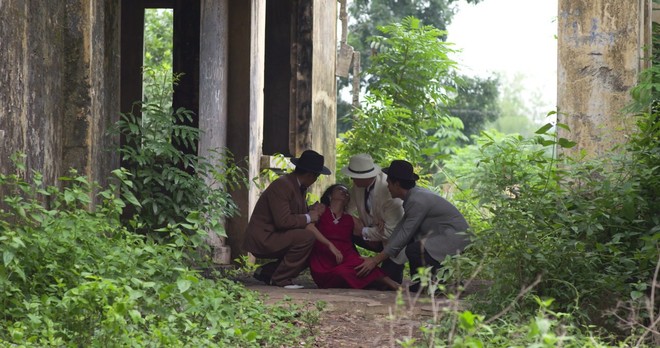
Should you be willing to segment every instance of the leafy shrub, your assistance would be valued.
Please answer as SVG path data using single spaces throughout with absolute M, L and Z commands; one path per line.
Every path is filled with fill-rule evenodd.
M 69 177 L 60 179 L 66 182 L 65 188 L 43 187 L 40 174 L 34 173 L 33 182 L 27 183 L 17 175 L 0 174 L 0 185 L 11 194 L 2 198 L 8 210 L 0 210 L 0 252 L 3 260 L 0 264 L 0 346 L 57 347 L 66 346 L 89 347 L 135 347 L 156 346 L 179 347 L 204 346 L 239 346 L 243 347 L 280 346 L 307 332 L 298 317 L 305 309 L 290 303 L 277 306 L 267 306 L 256 294 L 226 279 L 214 281 L 202 278 L 185 264 L 184 251 L 189 240 L 178 239 L 171 243 L 157 243 L 148 236 L 133 233 L 120 224 L 120 218 L 126 197 L 117 196 L 119 184 L 131 186 L 125 171 L 116 170 L 115 183 L 108 189 L 100 188 L 72 172 Z M 100 204 L 89 209 L 93 193 L 97 191 Z
M 199 129 L 186 124 L 192 122 L 192 111 L 181 108 L 174 110 L 167 108 L 164 100 L 156 98 L 156 102 L 144 103 L 136 103 L 137 111 L 123 114 L 121 120 L 116 124 L 115 132 L 121 135 L 125 141 L 119 152 L 129 172 L 130 186 L 125 186 L 137 199 L 128 215 L 136 220 L 138 229 L 144 232 L 165 229 L 168 225 L 183 224 L 192 212 L 196 215 L 199 229 L 225 236 L 224 220 L 240 213 L 228 191 L 245 184 L 245 172 L 234 163 L 232 154 L 228 151 L 211 151 L 209 158 L 197 154 L 197 144 L 200 133 Z M 178 226 L 188 233 L 195 229 L 186 224 Z M 141 118 L 135 115 L 141 113 Z
M 483 315 L 476 314 L 469 310 L 449 309 L 440 310 L 436 315 L 437 320 L 430 320 L 420 328 L 423 334 L 422 342 L 416 342 L 412 340 L 400 342 L 402 347 L 426 347 L 430 346 L 439 347 L 469 348 L 478 347 L 572 347 L 576 348 L 589 347 L 617 347 L 626 346 L 629 342 L 618 342 L 612 337 L 606 335 L 599 337 L 596 332 L 585 332 L 570 314 L 550 310 L 552 300 L 542 300 L 535 296 L 538 308 L 535 312 L 525 315 L 515 312 L 499 317 L 495 320 L 488 319 Z
M 526 311 L 516 310 L 515 301 L 501 311 L 488 316 L 481 314 L 473 308 L 466 308 L 466 302 L 459 300 L 464 289 L 460 286 L 447 286 L 442 279 L 433 276 L 429 267 L 418 274 L 421 283 L 429 289 L 430 298 L 421 299 L 417 296 L 408 296 L 408 303 L 402 301 L 402 292 L 397 300 L 397 306 L 389 317 L 392 322 L 391 326 L 409 325 L 409 315 L 417 304 L 429 304 L 423 309 L 430 310 L 429 317 L 417 328 L 420 334 L 409 338 L 397 339 L 397 343 L 402 347 L 534 347 L 656 347 L 646 338 L 656 331 L 643 326 L 641 322 L 635 322 L 635 328 L 628 337 L 619 337 L 593 325 L 584 325 L 583 320 L 572 313 L 563 312 L 555 310 L 554 299 L 538 297 L 529 293 L 540 279 L 519 292 L 515 299 L 527 297 L 531 304 Z M 435 296 L 438 292 L 446 295 L 439 299 Z M 466 283 L 476 280 L 471 277 Z
M 367 72 L 374 80 L 370 85 L 365 101 L 361 107 L 354 111 L 352 129 L 340 135 L 337 154 L 337 168 L 346 165 L 351 155 L 362 152 L 371 154 L 376 163 L 387 164 L 393 159 L 405 158 L 414 163 L 434 161 L 447 155 L 455 148 L 457 139 L 467 139 L 461 132 L 463 125 L 460 119 L 451 116 L 446 112 L 454 91 L 451 72 L 456 63 L 447 56 L 452 52 L 451 46 L 441 40 L 445 32 L 431 26 L 425 26 L 415 17 L 407 17 L 400 22 L 378 28 L 384 35 L 373 38 L 373 48 L 379 52 L 372 57 L 372 65 Z
M 649 284 L 658 256 L 657 244 L 660 234 L 655 200 L 644 188 L 644 183 L 657 180 L 658 154 L 640 162 L 638 155 L 648 156 L 648 147 L 632 144 L 627 153 L 619 155 L 613 151 L 608 158 L 590 160 L 576 159 L 554 154 L 555 147 L 570 147 L 573 143 L 565 139 L 557 139 L 548 125 L 537 131 L 537 137 L 508 136 L 498 139 L 485 134 L 480 139 L 478 163 L 468 171 L 462 166 L 449 161 L 447 170 L 461 189 L 470 194 L 477 213 L 467 217 L 485 220 L 474 225 L 482 227 L 474 231 L 477 237 L 468 253 L 472 264 L 481 267 L 481 276 L 493 282 L 477 308 L 485 313 L 493 313 L 513 302 L 521 288 L 533 282 L 540 275 L 542 280 L 533 291 L 537 296 L 555 299 L 554 307 L 583 319 L 599 321 L 599 311 L 613 307 L 618 299 L 628 299 Z

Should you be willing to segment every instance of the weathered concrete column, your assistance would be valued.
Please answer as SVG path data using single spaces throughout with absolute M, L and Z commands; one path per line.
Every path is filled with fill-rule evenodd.
M 313 15 L 312 83 L 312 117 L 311 128 L 312 148 L 324 155 L 325 165 L 332 170 L 332 175 L 326 176 L 321 176 L 314 186 L 315 192 L 319 192 L 319 197 L 325 188 L 335 182 L 336 166 L 336 77 L 335 73 L 337 56 L 337 0 L 321 0 L 314 2 Z
M 120 1 L 107 1 L 81 0 L 80 3 L 86 17 L 82 38 L 85 50 L 83 55 L 88 63 L 80 68 L 88 78 L 88 90 L 82 90 L 89 95 L 88 133 L 86 139 L 88 143 L 88 148 L 86 152 L 86 173 L 92 180 L 100 183 L 102 187 L 107 187 L 111 171 L 119 167 L 119 156 L 115 150 L 119 145 L 119 137 L 108 134 L 109 128 L 120 119 Z M 63 166 L 71 166 L 75 161 L 65 148 Z M 72 136 L 65 128 L 64 133 L 65 137 Z
M 247 172 L 248 180 L 259 176 L 263 142 L 264 123 L 263 119 L 264 99 L 265 16 L 266 0 L 248 0 L 244 1 L 229 1 L 229 17 L 229 63 L 231 67 L 228 73 L 229 79 L 228 102 L 228 128 L 227 143 L 239 163 Z M 248 188 L 233 191 L 232 195 L 241 212 L 241 216 L 230 219 L 227 226 L 228 240 L 231 247 L 232 259 L 247 253 L 242 246 L 248 220 L 260 192 L 251 180 Z
M 46 185 L 53 184 L 56 178 L 67 173 L 70 167 L 103 185 L 112 168 L 117 166 L 116 155 L 109 151 L 114 143 L 112 138 L 106 135 L 107 128 L 118 118 L 119 48 L 119 1 L 67 0 L 54 2 L 32 1 L 0 1 L 0 170 L 6 172 L 12 170 L 7 158 L 12 152 L 21 151 L 27 154 L 27 177 L 34 170 L 43 172 Z
M 199 144 L 199 154 L 210 159 L 217 156 L 213 151 L 223 151 L 227 144 L 227 115 L 228 51 L 228 0 L 202 0 L 201 5 L 200 44 L 199 128 L 201 132 Z M 214 263 L 228 263 L 228 254 L 224 246 L 224 238 L 220 238 L 214 234 L 210 234 L 208 242 L 215 248 Z M 217 186 L 220 183 L 208 183 Z
M 650 0 L 559 0 L 558 24 L 558 106 L 559 112 L 558 121 L 570 125 L 571 133 L 560 129 L 560 136 L 568 138 L 577 142 L 577 146 L 567 153 L 575 153 L 584 149 L 589 155 L 601 155 L 607 153 L 617 144 L 622 144 L 634 128 L 634 120 L 628 115 L 623 114 L 622 110 L 630 101 L 629 90 L 636 84 L 638 74 L 642 66 L 642 48 L 648 35 L 644 24 Z

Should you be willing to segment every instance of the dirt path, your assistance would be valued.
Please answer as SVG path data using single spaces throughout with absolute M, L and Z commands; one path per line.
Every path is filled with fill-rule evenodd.
M 318 289 L 311 281 L 303 278 L 298 280 L 306 289 L 291 290 L 265 285 L 250 278 L 241 279 L 247 288 L 264 294 L 267 303 L 275 303 L 287 298 L 302 304 L 313 306 L 321 300 L 325 305 L 318 324 L 313 328 L 314 336 L 313 341 L 305 342 L 293 342 L 289 347 L 359 347 L 363 348 L 378 347 L 401 347 L 396 341 L 414 338 L 419 342 L 422 338 L 419 326 L 432 317 L 433 309 L 429 297 L 417 298 L 403 294 L 397 300 L 397 293 L 393 291 L 359 290 L 351 289 Z M 448 300 L 442 298 L 435 301 L 436 305 L 443 306 L 449 305 Z
M 365 315 L 365 313 L 354 313 L 346 312 L 342 313 L 335 311 L 324 311 L 321 315 L 321 319 L 318 332 L 315 338 L 314 347 L 400 347 L 395 341 L 417 336 L 418 338 L 421 334 L 417 328 L 421 322 L 416 320 L 389 320 L 386 316 L 381 314 L 373 315 Z

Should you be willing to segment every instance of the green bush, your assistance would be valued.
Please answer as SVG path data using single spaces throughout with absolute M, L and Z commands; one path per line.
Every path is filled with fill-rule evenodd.
M 176 225 L 189 235 L 191 231 L 203 230 L 225 237 L 224 223 L 226 218 L 238 215 L 239 211 L 229 192 L 246 183 L 244 170 L 235 164 L 232 154 L 228 151 L 211 151 L 207 157 L 196 154 L 200 130 L 186 124 L 192 122 L 193 115 L 191 111 L 181 108 L 174 110 L 163 106 L 165 102 L 157 98 L 158 102 L 134 104 L 138 110 L 124 114 L 115 126 L 114 132 L 121 135 L 125 141 L 119 150 L 124 164 L 127 168 L 131 185 L 123 185 L 122 189 L 130 191 L 137 199 L 126 212 L 135 222 L 136 227 L 142 232 L 163 231 L 169 226 Z M 185 221 L 191 218 L 192 213 L 195 217 L 195 226 L 191 226 Z
M 120 216 L 128 198 L 117 196 L 119 183 L 130 186 L 126 171 L 116 170 L 115 183 L 107 189 L 100 188 L 74 173 L 62 179 L 66 184 L 63 189 L 43 186 L 40 174 L 34 173 L 33 183 L 24 182 L 18 175 L 0 174 L 0 185 L 10 194 L 2 198 L 7 210 L 0 210 L 0 251 L 3 261 L 0 265 L 0 344 L 31 347 L 144 347 L 239 346 L 243 347 L 280 346 L 306 333 L 306 329 L 298 317 L 305 310 L 290 303 L 276 306 L 265 305 L 258 295 L 226 279 L 215 281 L 203 278 L 186 264 L 184 254 L 190 247 L 188 239 L 178 239 L 170 243 L 157 243 L 148 236 L 133 233 L 120 224 Z M 99 205 L 92 205 L 92 192 L 98 192 Z M 172 233 L 182 233 L 174 226 Z
M 436 314 L 437 319 L 428 322 L 419 329 L 423 332 L 421 343 L 411 340 L 399 342 L 402 347 L 442 347 L 465 348 L 494 347 L 536 347 L 540 348 L 563 347 L 573 348 L 594 347 L 623 347 L 635 343 L 628 340 L 619 342 L 612 337 L 601 332 L 591 331 L 585 331 L 570 314 L 549 310 L 552 300 L 542 300 L 535 296 L 538 309 L 533 313 L 526 315 L 514 312 L 492 320 L 468 310 L 444 310 Z
M 657 244 L 660 237 L 657 198 L 649 192 L 648 182 L 657 182 L 660 159 L 658 145 L 648 141 L 648 136 L 639 136 L 620 154 L 614 151 L 606 158 L 588 160 L 571 158 L 555 154 L 555 147 L 571 147 L 573 143 L 565 139 L 557 139 L 548 125 L 537 131 L 537 137 L 507 136 L 498 139 L 485 133 L 478 141 L 480 154 L 476 158 L 476 165 L 465 166 L 463 156 L 447 163 L 446 172 L 454 179 L 461 194 L 470 204 L 463 203 L 469 219 L 482 220 L 471 222 L 477 239 L 466 253 L 470 260 L 465 263 L 481 267 L 479 276 L 492 282 L 483 298 L 476 299 L 478 310 L 491 315 L 515 300 L 521 288 L 532 283 L 540 276 L 542 281 L 531 291 L 538 296 L 555 299 L 554 308 L 572 314 L 585 322 L 602 322 L 602 310 L 615 308 L 617 301 L 641 301 L 644 289 L 649 289 L 658 256 Z M 647 115 L 641 122 L 652 122 L 654 118 Z M 525 301 L 518 306 L 527 307 Z
M 377 164 L 388 165 L 391 160 L 404 158 L 413 163 L 426 163 L 444 158 L 456 147 L 457 140 L 468 140 L 461 131 L 463 127 L 461 119 L 448 115 L 447 110 L 455 92 L 452 72 L 456 64 L 448 55 L 453 51 L 449 44 L 441 40 L 445 32 L 431 26 L 424 25 L 415 17 L 407 17 L 400 22 L 378 28 L 384 34 L 373 38 L 373 48 L 379 52 L 372 57 L 372 64 L 367 73 L 373 79 L 363 104 L 359 109 L 353 110 L 352 129 L 340 135 L 337 151 L 337 168 L 345 166 L 352 155 L 359 153 L 370 153 Z M 428 173 L 430 166 L 424 166 L 422 175 Z

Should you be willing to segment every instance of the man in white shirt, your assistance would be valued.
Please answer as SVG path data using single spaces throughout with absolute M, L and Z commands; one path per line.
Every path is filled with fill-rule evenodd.
M 377 252 L 382 251 L 396 226 L 405 213 L 402 206 L 403 202 L 400 198 L 392 198 L 387 186 L 387 176 L 368 154 L 357 154 L 350 158 L 348 166 L 341 169 L 342 173 L 351 178 L 353 184 L 350 190 L 351 199 L 348 208 L 348 212 L 360 218 L 355 227 L 361 230 L 361 237 L 353 236 L 353 243 L 369 250 Z M 400 253 L 382 262 L 381 268 L 397 283 L 402 283 L 404 265 L 406 261 L 405 252 Z

